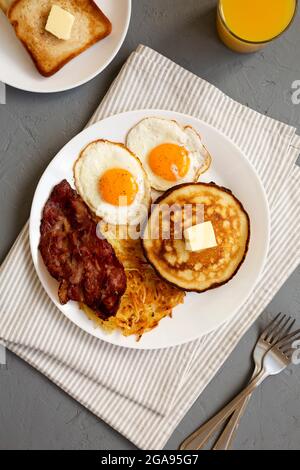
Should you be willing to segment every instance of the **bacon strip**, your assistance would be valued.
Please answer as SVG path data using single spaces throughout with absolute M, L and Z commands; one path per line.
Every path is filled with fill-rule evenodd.
M 63 180 L 55 187 L 46 203 L 43 211 L 40 229 L 41 235 L 39 249 L 45 264 L 49 272 L 59 283 L 58 295 L 60 302 L 64 304 L 71 300 L 82 302 L 95 311 L 100 318 L 105 319 L 117 313 L 121 297 L 126 289 L 126 276 L 123 266 L 116 257 L 113 247 L 104 239 L 100 239 L 96 233 L 96 224 L 89 209 L 79 195 L 72 189 L 67 181 Z

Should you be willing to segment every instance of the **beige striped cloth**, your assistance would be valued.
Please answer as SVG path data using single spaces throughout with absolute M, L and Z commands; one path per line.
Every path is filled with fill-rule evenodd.
M 10 349 L 35 367 L 82 404 L 142 449 L 161 449 L 190 407 L 221 366 L 246 331 L 300 262 L 300 170 L 294 165 L 300 150 L 300 141 L 293 128 L 255 112 L 229 98 L 219 90 L 147 47 L 141 46 L 129 58 L 93 117 L 91 123 L 113 114 L 129 110 L 151 108 L 179 111 L 200 118 L 222 131 L 240 147 L 257 169 L 267 191 L 272 217 L 271 243 L 268 261 L 261 279 L 251 296 L 232 321 L 205 337 L 188 344 L 165 350 L 148 351 L 124 349 L 103 342 L 83 332 L 60 313 L 46 295 L 36 275 L 30 256 L 27 225 L 23 230 L 2 266 L 0 280 L 0 337 Z

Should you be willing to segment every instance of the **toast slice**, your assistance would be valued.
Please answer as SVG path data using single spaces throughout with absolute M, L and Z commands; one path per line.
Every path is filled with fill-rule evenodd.
M 65 64 L 88 48 L 92 45 L 110 34 L 112 27 L 110 21 L 92 0 L 16 0 L 9 9 L 8 14 L 9 19 L 15 30 L 17 36 L 22 42 L 30 54 L 38 70 L 43 76 L 48 77 L 52 75 L 62 68 Z M 45 30 L 45 27 L 52 5 L 57 5 L 74 15 L 75 19 L 70 40 L 61 40 Z
M 7 12 L 9 8 L 12 4 L 14 0 L 0 0 L 0 7 L 3 11 L 5 13 Z

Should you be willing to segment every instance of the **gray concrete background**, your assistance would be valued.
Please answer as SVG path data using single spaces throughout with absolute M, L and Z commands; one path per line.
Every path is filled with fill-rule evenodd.
M 244 56 L 230 52 L 216 38 L 214 23 L 215 17 L 214 0 L 133 0 L 133 10 L 129 33 L 119 55 L 104 72 L 89 83 L 73 91 L 51 95 L 37 95 L 7 88 L 7 105 L 0 105 L 0 166 L 1 234 L 0 257 L 2 261 L 28 217 L 32 198 L 38 180 L 46 166 L 64 144 L 83 128 L 131 51 L 140 43 L 153 47 L 186 68 L 216 85 L 233 98 L 261 112 L 299 128 L 300 105 L 293 105 L 291 99 L 291 85 L 294 80 L 300 80 L 300 14 L 288 33 L 260 53 Z M 43 376 L 12 354 L 8 353 L 6 369 L 0 370 L 0 449 L 134 449 L 133 445 L 70 398 Z M 234 447 L 238 449 L 300 449 L 300 368 L 295 368 L 267 381 L 252 399 L 242 422 Z M 166 449 L 176 449 L 181 441 L 200 424 L 215 412 L 244 385 L 249 376 L 251 364 L 250 354 L 259 331 L 268 320 L 280 310 L 293 315 L 300 321 L 300 268 L 287 282 L 260 318 L 244 337 L 236 349 L 184 419 L 167 444 Z

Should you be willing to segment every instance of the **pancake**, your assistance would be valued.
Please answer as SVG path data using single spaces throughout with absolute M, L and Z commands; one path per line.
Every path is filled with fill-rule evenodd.
M 145 255 L 148 260 L 162 278 L 184 290 L 200 292 L 221 286 L 230 280 L 237 272 L 244 260 L 248 249 L 250 233 L 250 223 L 248 215 L 239 200 L 227 189 L 212 183 L 190 183 L 177 186 L 166 192 L 158 199 L 145 228 L 142 243 Z M 193 252 L 186 249 L 183 233 L 185 227 L 204 221 L 211 221 L 215 232 L 217 243 L 216 247 Z M 202 209 L 200 222 L 199 219 L 199 208 Z M 191 212 L 182 209 L 190 206 Z

